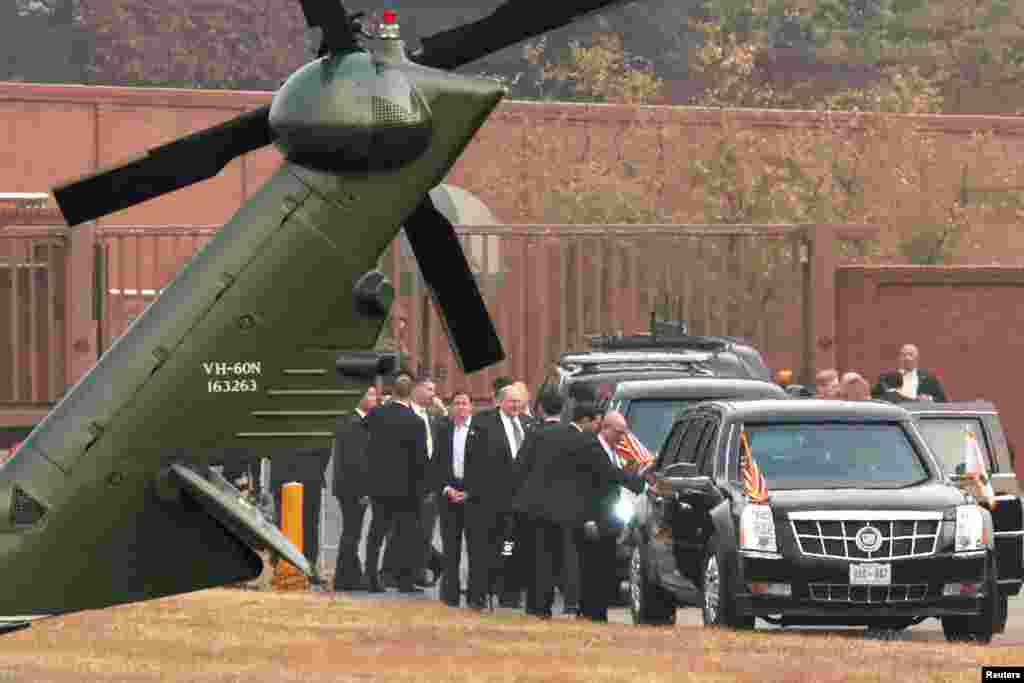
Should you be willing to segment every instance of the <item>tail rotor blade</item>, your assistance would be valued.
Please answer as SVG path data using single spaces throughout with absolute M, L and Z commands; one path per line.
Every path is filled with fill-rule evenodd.
M 412 60 L 422 65 L 440 69 L 454 69 L 527 39 L 568 24 L 588 14 L 621 4 L 625 4 L 628 0 L 559 0 L 549 3 L 540 3 L 535 0 L 507 0 L 492 13 L 482 19 L 421 39 L 422 50 L 412 56 Z
M 269 125 L 269 105 L 238 116 L 217 126 L 201 131 L 154 149 L 123 165 L 106 169 L 55 188 L 53 194 L 69 226 L 73 226 L 109 214 L 215 176 L 233 159 L 272 143 L 273 135 Z
M 433 295 L 439 315 L 447 329 L 449 340 L 463 370 L 468 373 L 475 372 L 505 359 L 505 353 L 495 327 L 451 223 L 434 205 L 427 195 L 406 222 L 404 228 L 422 274 Z

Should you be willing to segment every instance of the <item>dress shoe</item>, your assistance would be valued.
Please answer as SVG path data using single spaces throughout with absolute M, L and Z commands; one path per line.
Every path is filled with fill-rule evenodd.
M 562 614 L 570 616 L 578 616 L 579 612 L 578 606 L 574 604 L 569 604 L 564 606 Z
M 428 571 L 424 570 L 417 575 L 414 581 L 414 585 L 424 588 L 432 588 L 437 582 L 437 576 L 436 574 L 432 577 L 428 575 Z
M 411 583 L 401 582 L 398 587 L 398 592 L 401 594 L 420 594 L 424 593 L 424 590 Z

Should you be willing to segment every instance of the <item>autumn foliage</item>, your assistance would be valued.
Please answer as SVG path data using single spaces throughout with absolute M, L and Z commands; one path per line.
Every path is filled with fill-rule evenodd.
M 306 42 L 306 25 L 299 3 L 292 0 L 213 0 L 200 2 L 196 0 L 167 0 L 157 3 L 134 0 L 82 0 L 82 23 L 95 34 L 95 54 L 92 68 L 99 82 L 132 85 L 140 84 L 196 88 L 275 89 L 281 80 L 312 56 Z
M 804 93 L 777 90 L 756 76 L 759 46 L 724 33 L 717 24 L 695 24 L 707 37 L 702 47 L 694 52 L 692 67 L 705 86 L 695 103 L 718 111 L 716 124 L 695 138 L 682 129 L 665 127 L 656 143 L 639 118 L 613 149 L 586 159 L 572 159 L 572 142 L 556 135 L 537 136 L 529 152 L 546 191 L 545 220 L 572 223 L 867 223 L 883 226 L 883 238 L 872 247 L 846 253 L 859 259 L 927 264 L 990 259 L 993 240 L 1004 243 L 1007 232 L 1024 214 L 1024 195 L 1018 189 L 1022 164 L 992 132 L 978 131 L 964 144 L 955 144 L 927 127 L 920 115 L 941 112 L 945 102 L 937 83 L 915 67 L 884 69 L 882 78 L 862 89 L 841 89 L 805 103 L 819 112 L 812 124 L 774 129 L 743 128 L 735 107 L 783 108 L 796 102 Z M 577 75 L 585 90 L 592 91 L 583 53 L 574 53 L 572 62 L 554 71 L 563 77 Z M 605 42 L 604 49 L 612 52 L 619 46 Z

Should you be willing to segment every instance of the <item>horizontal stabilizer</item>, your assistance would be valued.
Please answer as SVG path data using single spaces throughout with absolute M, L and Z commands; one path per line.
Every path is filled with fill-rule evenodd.
M 170 469 L 189 494 L 212 516 L 226 526 L 245 543 L 257 551 L 269 547 L 309 577 L 314 578 L 314 570 L 306 558 L 276 526 L 265 519 L 261 512 L 243 499 L 241 492 L 214 470 L 207 468 L 208 476 L 204 476 L 194 469 L 173 463 Z
M 9 620 L 0 618 L 0 635 L 12 633 L 26 629 L 31 626 L 31 621 L 25 620 Z

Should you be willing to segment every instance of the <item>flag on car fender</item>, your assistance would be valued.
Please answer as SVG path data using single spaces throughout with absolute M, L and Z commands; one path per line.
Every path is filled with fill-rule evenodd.
M 995 493 L 990 480 L 987 466 L 976 435 L 971 429 L 964 429 L 964 471 L 967 477 L 973 480 L 974 486 L 972 491 L 979 502 L 991 509 L 995 507 L 996 503 Z
M 744 429 L 740 436 L 740 467 L 746 496 L 754 503 L 766 503 L 769 498 L 766 482 L 753 456 L 747 434 Z

